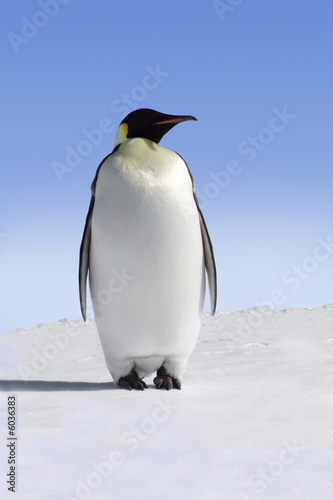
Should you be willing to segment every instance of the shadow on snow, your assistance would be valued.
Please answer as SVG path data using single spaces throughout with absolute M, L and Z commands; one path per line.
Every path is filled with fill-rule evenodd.
M 27 391 L 39 391 L 43 392 L 62 391 L 88 391 L 111 390 L 116 389 L 114 382 L 102 382 L 98 383 L 88 382 L 79 382 L 57 381 L 50 381 L 36 380 L 32 381 L 28 380 L 0 380 L 0 391 L 4 392 Z

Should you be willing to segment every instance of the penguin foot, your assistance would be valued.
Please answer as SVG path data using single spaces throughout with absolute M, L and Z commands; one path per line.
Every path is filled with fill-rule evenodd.
M 124 377 L 120 377 L 118 381 L 118 386 L 123 389 L 131 390 L 132 389 L 143 390 L 148 387 L 146 383 L 145 383 L 143 379 L 140 379 L 136 371 L 132 370 L 130 374 Z
M 178 378 L 172 377 L 169 375 L 163 365 L 157 370 L 157 375 L 154 379 L 153 381 L 157 389 L 164 388 L 167 390 L 171 390 L 173 388 L 181 390 L 181 382 Z

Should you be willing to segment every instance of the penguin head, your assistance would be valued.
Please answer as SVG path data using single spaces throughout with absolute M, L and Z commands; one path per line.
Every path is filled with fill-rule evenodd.
M 134 138 L 144 138 L 152 141 L 158 143 L 167 132 L 176 125 L 181 122 L 191 120 L 197 121 L 195 117 L 188 115 L 172 115 L 159 112 L 152 109 L 142 108 L 129 113 L 122 121 L 117 132 L 114 144 L 114 148 L 127 139 Z

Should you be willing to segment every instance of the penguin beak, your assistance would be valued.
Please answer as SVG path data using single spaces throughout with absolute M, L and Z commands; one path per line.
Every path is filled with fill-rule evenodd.
M 182 116 L 175 116 L 171 118 L 157 122 L 155 125 L 172 124 L 176 124 L 185 121 L 192 120 L 196 121 L 198 120 L 194 117 L 189 115 L 184 115 Z

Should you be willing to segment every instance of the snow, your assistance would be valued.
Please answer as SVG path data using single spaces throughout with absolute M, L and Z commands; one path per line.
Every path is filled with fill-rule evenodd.
M 16 500 L 79 499 L 110 500 L 202 499 L 213 500 L 331 500 L 333 496 L 333 399 L 332 392 L 333 370 L 333 304 L 317 308 L 274 311 L 264 306 L 238 312 L 204 315 L 200 337 L 184 377 L 181 391 L 156 390 L 150 376 L 147 390 L 129 392 L 115 388 L 104 362 L 103 354 L 93 319 L 86 322 L 64 320 L 51 324 L 41 324 L 34 328 L 16 330 L 0 336 L 1 361 L 0 376 L 0 422 L 1 434 L 0 455 L 1 473 L 0 498 L 13 498 L 13 493 L 7 490 L 7 396 L 14 393 L 17 403 L 17 457 Z

